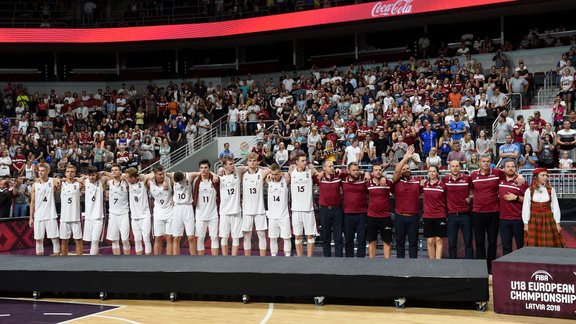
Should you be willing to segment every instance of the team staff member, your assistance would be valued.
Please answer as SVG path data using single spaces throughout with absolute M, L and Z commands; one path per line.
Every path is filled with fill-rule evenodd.
M 365 258 L 366 246 L 366 215 L 368 206 L 366 180 L 361 176 L 358 163 L 352 162 L 347 165 L 348 173 L 343 173 L 342 188 L 344 193 L 344 224 L 345 246 L 346 257 L 354 257 L 354 239 L 356 236 L 357 246 L 356 257 Z
M 418 218 L 420 210 L 420 179 L 412 176 L 408 162 L 412 159 L 415 150 L 414 146 L 410 146 L 403 158 L 397 165 L 393 176 L 394 190 L 396 197 L 396 208 L 395 225 L 397 258 L 405 258 L 405 252 L 406 236 L 408 236 L 409 248 L 409 258 L 417 258 L 418 250 Z
M 306 154 L 302 153 L 298 153 L 295 158 L 296 163 L 295 168 L 289 170 L 290 176 L 291 206 L 293 231 L 295 238 L 295 246 L 297 255 L 302 257 L 303 253 L 302 235 L 306 235 L 307 241 L 307 256 L 312 258 L 314 250 L 315 235 L 317 235 L 317 229 L 316 220 L 314 212 L 313 191 L 313 184 L 312 177 L 318 174 L 314 168 L 307 169 L 308 162 Z
M 377 238 L 379 232 L 384 243 L 383 250 L 384 258 L 390 258 L 391 252 L 392 228 L 390 196 L 393 189 L 393 182 L 383 176 L 383 169 L 382 165 L 374 165 L 371 179 L 366 182 L 367 186 L 369 199 L 367 216 L 366 221 L 366 236 L 369 243 L 369 258 L 375 258 L 376 254 Z
M 500 213 L 500 231 L 503 253 L 505 255 L 512 252 L 512 241 L 514 238 L 518 250 L 524 246 L 524 235 L 522 217 L 522 204 L 524 199 L 524 195 L 528 187 L 526 183 L 519 184 L 518 175 L 516 172 L 516 164 L 512 161 L 506 161 L 504 167 L 505 178 L 500 180 L 499 187 Z
M 267 199 L 268 205 L 267 215 L 269 219 L 269 227 L 268 234 L 270 241 L 270 250 L 272 256 L 277 256 L 278 252 L 278 237 L 282 238 L 284 243 L 283 248 L 284 256 L 290 257 L 291 253 L 291 239 L 292 235 L 289 210 L 289 184 L 290 178 L 288 174 L 282 173 L 278 164 L 275 163 L 270 166 L 270 176 L 266 178 L 268 189 Z
M 499 182 L 504 178 L 504 172 L 497 168 L 490 168 L 491 158 L 489 154 L 482 154 L 480 160 L 480 168 L 472 172 L 470 176 L 474 196 L 471 220 L 473 225 L 476 253 L 476 259 L 486 259 L 489 273 L 491 273 L 491 263 L 496 258 L 497 242 L 499 223 L 499 216 L 501 196 L 499 200 Z M 488 246 L 486 249 L 486 236 L 488 242 Z
M 427 245 L 428 255 L 430 259 L 441 259 L 443 251 L 443 240 L 446 236 L 447 230 L 447 221 L 446 217 L 447 201 L 447 189 L 446 185 L 439 177 L 439 169 L 435 166 L 430 166 L 428 170 L 428 180 L 421 180 L 421 186 L 423 190 L 424 228 L 424 236 L 427 240 Z
M 339 172 L 336 172 L 332 161 L 328 160 L 324 160 L 323 165 L 323 171 L 316 176 L 315 180 L 319 188 L 319 212 L 321 227 L 321 232 L 323 240 L 323 253 L 324 257 L 331 257 L 331 236 L 333 236 L 335 247 L 335 257 L 343 257 L 343 242 L 342 238 L 343 232 L 343 217 L 341 191 L 342 180 Z
M 31 194 L 29 226 L 34 228 L 34 239 L 36 242 L 36 255 L 44 255 L 44 248 L 43 241 L 46 236 L 52 241 L 53 247 L 53 252 L 56 256 L 60 254 L 60 246 L 57 215 L 54 194 L 61 186 L 61 181 L 58 179 L 49 178 L 50 166 L 46 163 L 40 163 L 37 167 L 38 179 L 32 186 Z
M 65 170 L 65 181 L 61 182 L 61 191 L 60 189 L 61 201 L 60 230 L 61 250 L 63 256 L 68 256 L 68 243 L 71 236 L 75 241 L 76 255 L 83 255 L 83 247 L 81 221 L 81 205 L 80 198 L 82 187 L 82 178 L 75 179 L 76 171 L 76 167 L 73 165 L 68 165 Z
M 460 173 L 460 163 L 454 160 L 449 163 L 450 173 L 443 178 L 443 182 L 446 184 L 448 212 L 447 226 L 449 250 L 449 257 L 453 259 L 457 258 L 457 253 L 458 231 L 462 230 L 465 248 L 465 258 L 469 259 L 473 259 L 472 236 L 472 232 L 470 216 L 471 189 L 469 176 Z

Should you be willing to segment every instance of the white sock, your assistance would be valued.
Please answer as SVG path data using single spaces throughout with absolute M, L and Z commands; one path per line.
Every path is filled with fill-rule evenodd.
M 51 239 L 53 246 L 53 250 L 54 254 L 57 254 L 61 252 L 60 247 L 60 242 L 59 238 L 53 238 Z
M 252 233 L 250 232 L 246 232 L 244 235 L 243 246 L 245 251 L 250 251 L 251 249 L 251 239 Z
M 38 255 L 42 255 L 44 254 L 44 250 L 43 241 L 41 242 L 36 241 L 36 254 Z
M 271 256 L 277 256 L 278 250 L 278 243 L 277 238 L 270 238 L 270 246 Z
M 205 237 L 198 237 L 197 244 L 197 251 L 204 251 L 205 249 Z
M 137 253 L 141 253 L 142 251 L 142 242 L 140 241 L 135 241 L 135 252 Z
M 97 241 L 91 241 L 90 254 L 91 255 L 98 255 L 99 251 L 99 241 L 95 240 Z
M 123 249 L 124 251 L 128 251 L 128 253 L 125 254 L 130 254 L 130 250 L 131 246 L 130 245 L 130 241 L 128 240 L 123 240 L 122 243 Z
M 152 246 L 150 241 L 144 241 L 145 254 L 152 254 Z
M 291 244 L 291 240 L 289 239 L 284 239 L 284 252 L 285 256 L 290 256 L 291 254 L 291 248 L 292 248 Z
M 258 230 L 257 233 L 259 241 L 259 249 L 262 250 L 266 250 L 267 248 L 267 244 L 265 231 L 263 230 Z
M 219 242 L 218 237 L 214 236 L 216 237 L 211 237 L 211 249 L 218 249 L 219 247 Z

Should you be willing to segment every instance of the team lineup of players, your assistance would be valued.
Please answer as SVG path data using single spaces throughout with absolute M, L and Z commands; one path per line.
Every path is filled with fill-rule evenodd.
M 179 255 L 182 236 L 187 235 L 191 255 L 204 255 L 206 234 L 210 237 L 211 255 L 230 254 L 228 242 L 232 242 L 231 255 L 238 255 L 240 239 L 243 239 L 244 255 L 251 255 L 252 234 L 255 228 L 261 257 L 267 254 L 267 229 L 271 255 L 278 255 L 278 238 L 283 238 L 283 255 L 290 256 L 292 234 L 297 256 L 304 255 L 303 239 L 307 240 L 307 256 L 313 256 L 317 227 L 314 209 L 314 182 L 319 186 L 319 216 L 322 231 L 324 256 L 332 256 L 331 240 L 335 243 L 335 256 L 365 257 L 367 240 L 369 256 L 375 258 L 378 233 L 384 242 L 384 258 L 390 258 L 393 227 L 395 232 L 397 258 L 405 258 L 406 240 L 409 244 L 409 257 L 417 258 L 421 193 L 423 197 L 424 235 L 427 239 L 429 258 L 442 258 L 443 237 L 448 236 L 449 257 L 457 258 L 458 232 L 462 231 L 466 258 L 473 258 L 472 236 L 476 244 L 476 258 L 488 259 L 488 267 L 496 255 L 496 242 L 499 229 L 502 235 L 504 254 L 512 251 L 512 238 L 520 248 L 523 240 L 517 235 L 518 226 L 522 228 L 522 202 L 527 186 L 522 177 L 517 175 L 514 163 L 506 163 L 504 170 L 490 168 L 490 156 L 482 156 L 479 168 L 469 176 L 461 173 L 459 162 L 450 163 L 450 173 L 441 179 L 437 168 L 430 167 L 427 179 L 414 178 L 407 163 L 415 151 L 411 146 L 396 168 L 392 179 L 384 178 L 382 166 L 375 164 L 371 172 L 360 172 L 357 163 L 349 163 L 346 171 L 335 169 L 332 161 L 325 161 L 321 171 L 309 167 L 306 155 L 299 155 L 288 172 L 282 172 L 278 164 L 265 169 L 258 166 L 258 155 L 247 155 L 247 166 L 236 167 L 232 158 L 225 158 L 218 174 L 210 173 L 210 161 L 200 161 L 199 172 L 165 173 L 161 167 L 156 167 L 150 175 L 139 175 L 136 169 L 129 168 L 123 174 L 119 165 L 113 165 L 110 173 L 89 169 L 87 175 L 76 178 L 76 167 L 67 166 L 64 179 L 49 178 L 50 167 L 45 163 L 38 166 L 38 180 L 33 184 L 30 223 L 33 227 L 37 255 L 44 255 L 43 242 L 45 236 L 52 240 L 55 254 L 67 255 L 68 239 L 76 241 L 76 254 L 82 254 L 82 241 L 91 242 L 90 255 L 97 255 L 105 223 L 104 202 L 108 200 L 107 240 L 111 241 L 113 253 L 117 255 L 130 253 L 130 227 L 134 236 L 136 254 L 161 254 L 166 240 L 166 255 Z M 54 195 L 55 191 L 61 191 L 61 215 L 58 223 Z M 85 195 L 84 229 L 81 220 L 81 194 Z M 391 218 L 391 194 L 396 198 L 394 223 Z M 267 189 L 267 211 L 264 202 L 265 185 Z M 475 198 L 470 211 L 471 197 Z M 153 248 L 151 242 L 151 232 L 154 238 Z

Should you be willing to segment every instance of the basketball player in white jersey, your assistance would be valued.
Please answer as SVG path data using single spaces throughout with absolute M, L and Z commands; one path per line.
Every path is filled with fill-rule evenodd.
M 40 163 L 37 167 L 38 177 L 32 188 L 30 207 L 30 213 L 29 226 L 34 228 L 34 238 L 36 242 L 36 255 L 44 255 L 44 250 L 43 241 L 46 235 L 52 241 L 53 247 L 53 252 L 56 256 L 60 254 L 60 246 L 57 215 L 54 194 L 60 187 L 61 183 L 59 179 L 49 178 L 50 166 L 46 163 Z
M 289 203 L 289 184 L 290 178 L 288 174 L 282 173 L 278 164 L 275 163 L 270 166 L 270 175 L 266 179 L 268 187 L 267 195 L 268 209 L 267 214 L 269 221 L 268 235 L 270 239 L 270 250 L 272 256 L 276 256 L 278 252 L 278 237 L 282 237 L 284 245 L 283 250 L 285 256 L 291 256 L 291 239 L 292 235 L 288 205 Z
M 295 158 L 296 164 L 295 168 L 290 169 L 291 200 L 292 220 L 293 230 L 295 237 L 295 242 L 296 252 L 298 256 L 302 256 L 303 252 L 302 235 L 305 234 L 307 238 L 307 253 L 308 257 L 312 257 L 314 251 L 315 235 L 317 235 L 316 219 L 314 214 L 313 193 L 313 184 L 312 179 L 317 173 L 314 168 L 307 169 L 308 162 L 305 153 L 300 153 Z
M 138 174 L 138 170 L 135 168 L 128 168 L 125 173 L 129 191 L 130 201 L 131 225 L 135 243 L 135 251 L 137 255 L 142 255 L 143 251 L 142 242 L 144 242 L 144 252 L 147 256 L 152 254 L 151 235 L 151 213 L 149 205 L 148 184 L 153 175 L 142 176 Z
M 121 255 L 120 244 L 120 240 L 122 240 L 122 247 L 125 255 L 130 255 L 130 241 L 129 243 L 130 226 L 129 211 L 130 213 L 129 202 L 128 185 L 126 181 L 122 179 L 121 165 L 117 164 L 113 164 L 111 170 L 111 179 L 107 181 L 109 206 L 109 214 L 107 234 L 106 238 L 112 242 L 112 250 L 114 255 Z
M 207 229 L 211 240 L 211 252 L 212 256 L 217 256 L 219 252 L 218 231 L 218 206 L 219 194 L 218 177 L 210 171 L 211 163 L 207 160 L 203 160 L 199 162 L 200 174 L 194 183 L 194 197 L 196 222 L 195 231 L 196 231 L 198 255 L 205 255 L 205 238 Z
M 84 178 L 75 178 L 77 168 L 73 165 L 69 164 L 65 170 L 65 181 L 61 182 L 60 192 L 61 196 L 60 234 L 61 244 L 61 252 L 63 256 L 68 256 L 68 243 L 71 236 L 75 241 L 76 251 L 76 255 L 82 255 L 83 253 L 82 231 L 81 224 L 81 210 L 80 197 Z
M 99 251 L 99 243 L 102 237 L 104 218 L 104 190 L 107 179 L 101 176 L 96 167 L 92 166 L 87 168 L 88 178 L 84 180 L 85 208 L 85 216 L 83 240 L 91 243 L 90 250 L 90 255 L 98 255 Z
M 173 198 L 174 204 L 173 211 L 171 232 L 173 237 L 173 255 L 180 255 L 180 244 L 182 236 L 186 233 L 189 245 L 189 255 L 197 255 L 197 245 L 195 233 L 195 219 L 193 203 L 194 201 L 192 188 L 194 181 L 199 174 L 198 172 L 176 172 L 172 175 L 167 173 L 168 176 L 173 178 L 174 186 Z
M 243 236 L 242 227 L 242 219 L 240 199 L 240 180 L 243 174 L 246 170 L 246 167 L 236 168 L 232 157 L 226 157 L 222 159 L 223 167 L 219 170 L 220 192 L 221 201 L 219 207 L 220 218 L 219 235 L 221 239 L 222 251 L 222 255 L 228 255 L 228 245 L 229 237 L 232 237 L 232 256 L 237 256 L 238 254 L 240 240 Z
M 154 201 L 153 213 L 154 219 L 153 223 L 154 229 L 154 255 L 161 255 L 163 247 L 163 239 L 166 240 L 166 255 L 172 255 L 173 251 L 173 240 L 171 230 L 171 223 L 173 212 L 173 205 L 174 207 L 172 182 L 169 176 L 167 177 L 162 166 L 160 165 L 153 166 L 153 172 L 154 176 L 148 183 L 150 193 Z
M 251 153 L 246 156 L 248 163 L 248 169 L 243 175 L 242 179 L 243 187 L 243 201 L 242 205 L 243 209 L 242 225 L 242 229 L 244 233 L 244 251 L 246 256 L 251 256 L 251 239 L 254 226 L 258 236 L 259 244 L 260 256 L 265 256 L 267 247 L 266 236 L 267 223 L 263 192 L 264 188 L 264 181 L 269 174 L 269 170 L 264 170 L 259 168 L 258 155 L 255 153 Z

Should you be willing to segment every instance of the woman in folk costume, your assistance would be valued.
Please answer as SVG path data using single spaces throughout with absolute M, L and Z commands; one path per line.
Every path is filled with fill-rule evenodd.
M 533 179 L 532 184 L 526 192 L 523 203 L 522 216 L 524 224 L 525 238 L 525 246 L 546 247 L 564 247 L 563 239 L 560 233 L 561 230 L 560 223 L 561 214 L 555 190 L 550 185 L 548 181 L 547 168 L 538 168 L 533 171 Z

